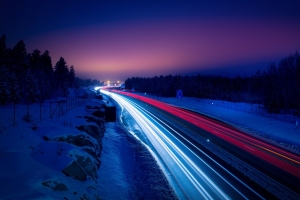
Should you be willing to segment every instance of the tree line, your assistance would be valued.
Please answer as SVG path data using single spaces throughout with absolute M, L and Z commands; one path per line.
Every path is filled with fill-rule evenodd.
M 282 59 L 278 64 L 272 63 L 269 66 L 265 71 L 257 71 L 254 75 L 241 77 L 242 76 L 232 77 L 234 78 L 220 76 L 204 75 L 199 74 L 194 76 L 183 76 L 179 75 L 157 76 L 150 78 L 133 77 L 129 78 L 125 81 L 125 89 L 133 89 L 140 92 L 145 92 L 149 94 L 167 97 L 176 97 L 176 90 L 182 90 L 184 96 L 203 98 L 218 100 L 224 100 L 234 102 L 240 102 L 253 103 L 261 105 L 270 113 L 286 113 L 300 116 L 300 57 L 298 52 L 295 53 Z
M 85 83 L 87 82 L 75 76 L 75 70 L 73 66 L 68 66 L 64 58 L 60 57 L 59 61 L 53 66 L 49 51 L 47 50 L 42 53 L 37 48 L 31 53 L 26 52 L 26 46 L 23 40 L 21 40 L 11 49 L 6 46 L 6 36 L 2 35 L 0 39 L 0 104 L 27 102 L 25 103 L 41 102 L 47 99 L 58 96 L 64 97 L 68 95 L 68 87 L 79 87 L 83 81 Z

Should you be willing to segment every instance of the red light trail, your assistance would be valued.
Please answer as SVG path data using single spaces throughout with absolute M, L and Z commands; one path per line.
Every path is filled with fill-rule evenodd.
M 136 94 L 118 91 L 114 91 L 114 92 L 135 98 L 168 112 L 198 127 L 209 132 L 214 135 L 244 150 L 251 154 L 256 156 L 289 173 L 299 178 L 300 178 L 300 158 L 299 156 L 285 150 L 253 137 L 241 131 L 219 122 L 216 120 L 194 113 L 190 111 L 179 108 L 153 99 L 142 96 Z

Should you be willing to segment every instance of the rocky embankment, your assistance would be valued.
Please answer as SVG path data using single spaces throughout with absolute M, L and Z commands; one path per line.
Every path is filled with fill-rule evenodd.
M 97 190 L 97 170 L 99 169 L 101 162 L 100 158 L 102 149 L 102 140 L 105 130 L 105 122 L 103 117 L 104 107 L 106 105 L 98 104 L 96 106 L 96 102 L 91 102 L 85 105 L 86 115 L 82 116 L 75 116 L 76 118 L 81 119 L 82 123 L 81 125 L 76 125 L 71 127 L 73 130 L 69 133 L 64 133 L 53 135 L 54 134 L 44 135 L 44 139 L 48 144 L 53 143 L 58 143 L 56 153 L 58 157 L 67 157 L 69 161 L 65 166 L 61 167 L 61 171 L 65 176 L 73 178 L 76 181 L 89 182 L 86 192 L 81 192 L 82 194 L 77 195 L 78 191 L 73 191 L 73 195 L 88 199 L 98 199 Z M 49 179 L 41 183 L 43 186 L 48 187 L 56 191 L 68 191 L 68 184 L 61 183 L 56 180 Z M 70 199 L 70 196 L 65 196 L 64 199 Z M 57 162 L 59 162 L 57 158 Z

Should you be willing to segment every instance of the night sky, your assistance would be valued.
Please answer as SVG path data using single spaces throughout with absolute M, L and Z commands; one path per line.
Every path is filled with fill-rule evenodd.
M 65 58 L 69 66 L 73 65 L 76 71 L 76 76 L 104 81 L 125 80 L 129 77 L 149 77 L 172 74 L 191 75 L 200 73 L 230 76 L 242 75 L 252 75 L 259 69 L 263 70 L 272 62 L 277 62 L 282 58 L 300 50 L 300 0 L 262 0 L 178 1 L 143 1 L 125 1 L 121 3 L 113 0 L 97 1 L 88 1 L 64 0 L 60 1 L 32 0 L 0 0 L 0 35 L 5 34 L 7 39 L 7 47 L 12 48 L 22 38 L 25 43 L 28 54 L 38 48 L 42 53 L 48 49 L 54 66 L 61 56 Z

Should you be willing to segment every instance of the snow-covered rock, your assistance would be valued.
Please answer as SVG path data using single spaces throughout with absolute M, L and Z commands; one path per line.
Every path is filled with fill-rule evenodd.
M 59 136 L 53 139 L 59 142 L 63 142 L 74 145 L 78 147 L 85 147 L 80 149 L 84 151 L 89 155 L 82 156 L 82 152 L 78 153 L 79 152 L 74 150 L 68 152 L 68 155 L 73 158 L 69 165 L 65 167 L 62 171 L 65 174 L 77 180 L 84 181 L 89 177 L 95 181 L 97 177 L 97 170 L 100 166 L 100 158 L 102 147 L 102 140 L 104 133 L 105 129 L 105 125 L 104 120 L 93 116 L 83 116 L 88 122 L 95 122 L 92 124 L 86 124 L 75 127 L 83 133 L 75 135 L 69 135 Z
M 85 171 L 84 171 L 82 166 L 77 162 L 74 159 L 67 167 L 62 170 L 62 172 L 68 176 L 70 176 L 75 179 L 77 180 L 84 181 L 87 179 L 87 175 Z
M 36 104 L 30 105 L 30 113 L 38 128 L 33 130 L 31 124 L 24 121 L 22 118 L 27 111 L 27 105 L 17 105 L 15 115 L 16 123 L 13 123 L 14 117 L 14 107 L 9 105 L 0 108 L 1 115 L 0 120 L 0 199 L 99 199 L 99 187 L 97 181 L 97 171 L 100 166 L 100 160 L 102 140 L 105 130 L 105 124 L 103 119 L 90 115 L 96 110 L 86 109 L 87 105 L 93 106 L 96 105 L 100 106 L 102 103 L 91 100 L 87 100 L 82 106 L 79 105 L 70 109 L 61 116 L 51 115 L 55 107 L 52 107 L 52 112 L 47 101 L 44 105 Z
M 61 183 L 56 182 L 58 181 L 47 180 L 49 181 L 42 182 L 42 186 L 43 185 L 52 189 L 56 191 L 66 191 L 69 189 L 64 185 L 66 184 Z

